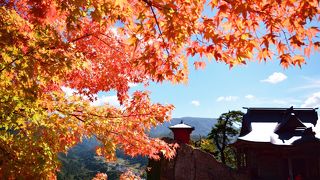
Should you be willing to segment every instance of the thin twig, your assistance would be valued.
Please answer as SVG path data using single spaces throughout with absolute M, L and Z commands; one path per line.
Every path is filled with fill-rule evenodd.
M 283 32 L 286 42 L 287 45 L 291 53 L 295 54 L 293 50 L 291 48 L 286 35 L 285 31 L 281 28 L 282 33 Z
M 4 71 L 6 69 L 16 61 L 18 60 L 18 58 L 14 60 L 8 64 L 0 70 L 0 72 L 1 74 L 3 70 Z
M 165 49 L 167 53 L 168 57 L 170 55 L 167 45 L 163 36 L 163 34 L 160 27 L 159 23 L 152 5 L 151 1 L 147 0 L 143 0 L 150 8 L 156 23 L 156 25 L 159 31 L 160 36 L 162 40 L 165 45 Z
M 106 34 L 99 32 L 99 34 L 100 34 L 107 37 L 111 39 L 112 37 Z M 118 43 L 121 44 L 126 45 L 128 45 L 124 43 L 119 40 L 120 39 L 115 38 Z
M 127 55 L 127 54 L 113 47 L 105 41 L 97 36 L 93 35 L 93 37 L 97 38 L 99 40 L 109 47 L 110 48 L 122 54 Z
M 71 42 L 75 42 L 85 38 L 93 35 L 94 34 L 84 34 L 86 35 L 82 36 L 70 41 Z

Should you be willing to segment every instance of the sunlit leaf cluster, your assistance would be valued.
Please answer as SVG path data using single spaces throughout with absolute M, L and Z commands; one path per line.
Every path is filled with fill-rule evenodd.
M 134 156 L 139 154 L 159 158 L 159 152 L 164 152 L 165 157 L 170 158 L 175 154 L 175 145 L 166 143 L 161 140 L 148 137 L 147 133 L 150 128 L 170 119 L 171 105 L 163 105 L 151 102 L 149 92 L 139 91 L 129 94 L 130 83 L 147 85 L 151 82 L 169 81 L 173 83 L 185 83 L 188 78 L 188 57 L 199 55 L 200 59 L 192 62 L 196 68 L 205 68 L 207 59 L 226 63 L 231 67 L 238 64 L 244 64 L 249 60 L 258 60 L 279 59 L 282 66 L 302 65 L 311 53 L 319 50 L 319 0 L 254 0 L 250 1 L 236 0 L 213 1 L 193 0 L 0 0 L 0 176 L 5 178 L 18 177 L 32 178 L 37 177 L 54 178 L 59 166 L 56 153 L 64 152 L 84 138 L 96 137 L 101 143 L 101 147 L 97 147 L 97 153 L 111 160 L 115 159 L 115 148 L 121 148 L 128 154 Z M 108 92 L 116 92 L 120 107 L 107 104 L 98 107 L 91 105 L 101 91 Z M 71 88 L 76 92 L 71 96 L 62 91 L 63 87 Z

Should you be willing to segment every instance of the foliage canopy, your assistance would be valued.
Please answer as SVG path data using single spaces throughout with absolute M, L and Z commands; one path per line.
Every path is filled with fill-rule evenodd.
M 170 119 L 171 105 L 153 104 L 149 98 L 149 92 L 136 91 L 130 98 L 128 92 L 130 83 L 143 83 L 169 81 L 176 83 L 186 82 L 188 75 L 188 57 L 198 54 L 203 58 L 194 62 L 195 68 L 204 68 L 204 58 L 227 63 L 231 67 L 253 59 L 264 60 L 278 57 L 283 67 L 304 64 L 304 57 L 309 56 L 310 52 L 319 50 L 319 29 L 313 25 L 319 21 L 319 0 L 313 0 L 213 0 L 209 2 L 202 0 L 22 0 L 0 0 L 0 177 L 54 177 L 59 167 L 57 152 L 64 152 L 83 138 L 95 136 L 101 141 L 102 147 L 97 149 L 97 153 L 114 160 L 114 151 L 118 146 L 131 155 L 143 154 L 157 159 L 160 150 L 169 158 L 175 154 L 174 145 L 170 145 L 158 139 L 149 138 L 145 132 L 151 127 Z M 96 93 L 102 91 L 115 91 L 122 107 L 115 107 L 107 104 L 100 107 L 91 106 L 89 102 L 96 98 Z M 68 96 L 62 91 L 62 87 L 67 87 L 77 90 L 75 94 Z M 209 13 L 203 13 L 205 8 L 212 8 Z

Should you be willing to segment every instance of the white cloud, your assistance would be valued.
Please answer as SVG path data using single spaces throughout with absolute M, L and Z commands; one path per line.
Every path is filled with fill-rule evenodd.
M 250 94 L 249 94 L 245 96 L 246 99 L 251 100 L 255 98 L 256 97 Z
M 285 80 L 286 78 L 287 80 L 287 76 L 284 74 L 280 72 L 274 72 L 274 73 L 267 78 L 268 79 L 261 80 L 261 82 L 265 82 L 273 84 L 276 84 L 281 82 Z
M 194 100 L 190 102 L 192 103 L 191 104 L 195 106 L 200 106 L 200 102 L 198 100 Z
M 139 85 L 137 83 L 133 83 L 129 82 L 128 85 L 130 87 L 137 87 Z
M 73 95 L 73 93 L 77 93 L 78 91 L 74 89 L 68 87 L 62 86 L 61 88 L 62 90 L 66 95 L 68 97 Z
M 221 96 L 216 99 L 217 102 L 226 101 L 235 101 L 239 98 L 236 96 Z
M 104 95 L 96 98 L 98 99 L 90 103 L 93 106 L 101 106 L 107 103 L 114 106 L 120 106 L 120 104 L 118 100 L 117 96 L 113 95 L 115 96 L 108 96 Z
M 320 91 L 318 92 L 317 92 L 313 94 L 305 100 L 303 104 L 300 106 L 304 108 L 308 107 L 312 108 L 319 107 L 320 105 Z

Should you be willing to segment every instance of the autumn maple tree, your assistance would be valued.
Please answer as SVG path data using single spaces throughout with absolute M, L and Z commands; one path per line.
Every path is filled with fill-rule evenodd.
M 201 58 L 193 62 L 196 68 L 204 68 L 206 60 L 213 60 L 226 63 L 231 67 L 238 64 L 244 64 L 250 60 L 259 60 L 278 59 L 282 66 L 302 65 L 311 52 L 319 51 L 319 0 L 213 0 L 209 2 L 202 0 L 0 0 L 0 157 L 0 176 L 9 178 L 20 177 L 30 178 L 35 177 L 55 177 L 55 173 L 59 168 L 57 153 L 66 151 L 84 138 L 96 137 L 101 143 L 101 147 L 97 148 L 97 153 L 109 159 L 115 159 L 115 148 L 121 148 L 129 155 L 147 155 L 156 159 L 161 151 L 168 159 L 175 155 L 175 146 L 147 136 L 146 132 L 152 127 L 169 119 L 173 106 L 152 103 L 149 97 L 149 92 L 139 91 L 129 94 L 130 83 L 140 83 L 146 86 L 151 82 L 170 81 L 174 83 L 184 83 L 188 77 L 188 57 L 197 55 Z M 116 92 L 121 106 L 117 107 L 108 104 L 101 106 L 92 106 L 90 102 L 97 98 L 97 92 Z M 71 88 L 76 92 L 72 95 L 66 95 L 62 88 Z

